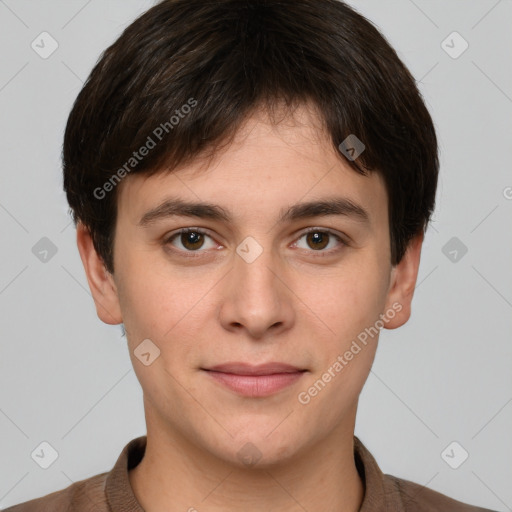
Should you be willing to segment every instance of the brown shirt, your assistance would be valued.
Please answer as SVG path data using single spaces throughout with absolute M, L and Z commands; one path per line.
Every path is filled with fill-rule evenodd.
M 112 470 L 75 483 L 64 489 L 30 501 L 8 508 L 4 512 L 145 512 L 137 500 L 130 485 L 127 471 L 137 465 L 143 459 L 146 443 L 146 435 L 131 440 L 124 448 Z M 358 438 L 354 436 L 354 451 L 356 466 L 365 486 L 365 492 L 360 512 L 492 512 L 487 509 L 480 508 L 465 504 L 415 483 L 382 473 L 374 458 Z

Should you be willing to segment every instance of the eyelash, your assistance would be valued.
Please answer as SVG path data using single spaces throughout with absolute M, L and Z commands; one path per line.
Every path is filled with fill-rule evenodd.
M 313 227 L 308 229 L 300 234 L 297 241 L 310 233 L 317 233 L 326 234 L 336 239 L 341 245 L 341 247 L 324 251 L 326 250 L 319 250 L 317 251 L 311 250 L 307 252 L 316 253 L 313 257 L 325 257 L 333 254 L 339 251 L 349 244 L 346 241 L 334 232 L 328 229 L 315 228 Z M 200 228 L 183 228 L 176 232 L 175 232 L 166 238 L 163 243 L 166 247 L 177 237 L 185 233 L 196 233 L 207 236 L 212 239 L 214 239 L 207 232 Z M 189 258 L 194 258 L 201 257 L 201 253 L 207 252 L 204 250 L 193 251 L 177 249 L 171 249 Z

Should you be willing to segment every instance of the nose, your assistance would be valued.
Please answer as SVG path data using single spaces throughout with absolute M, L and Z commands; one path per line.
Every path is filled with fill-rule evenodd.
M 293 306 L 293 294 L 286 284 L 285 271 L 270 251 L 264 250 L 253 262 L 248 262 L 237 254 L 234 260 L 234 265 L 225 280 L 220 311 L 220 321 L 225 329 L 233 332 L 245 330 L 251 338 L 258 339 L 276 335 L 290 329 L 295 319 L 295 314 Z

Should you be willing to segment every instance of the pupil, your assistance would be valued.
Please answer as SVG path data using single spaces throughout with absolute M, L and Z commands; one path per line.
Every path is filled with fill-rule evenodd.
M 199 247 L 202 245 L 201 240 L 201 234 L 196 232 L 183 233 L 182 242 L 185 247 L 193 246 L 189 248 L 198 248 L 197 244 L 199 243 Z
M 328 235 L 327 237 L 325 233 L 313 232 L 315 233 L 310 233 L 308 236 L 313 240 L 313 244 L 316 248 L 320 248 L 320 249 L 324 248 L 327 244 Z M 325 236 L 325 241 L 324 239 Z

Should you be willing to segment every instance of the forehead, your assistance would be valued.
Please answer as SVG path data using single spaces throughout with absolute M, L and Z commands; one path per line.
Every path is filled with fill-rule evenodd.
M 313 110 L 300 106 L 291 116 L 283 116 L 279 124 L 273 124 L 265 113 L 257 113 L 248 118 L 229 145 L 219 150 L 210 162 L 199 158 L 170 172 L 165 169 L 149 177 L 138 174 L 127 176 L 120 185 L 118 192 L 118 217 L 134 225 L 139 223 L 145 213 L 156 207 L 170 197 L 196 202 L 206 202 L 221 205 L 233 221 L 255 216 L 261 220 L 282 215 L 284 206 L 325 198 L 343 197 L 367 211 L 371 222 L 376 222 L 384 216 L 387 222 L 387 195 L 384 183 L 379 173 L 371 172 L 366 177 L 351 168 L 338 151 L 334 148 L 329 136 L 322 128 L 320 120 Z

